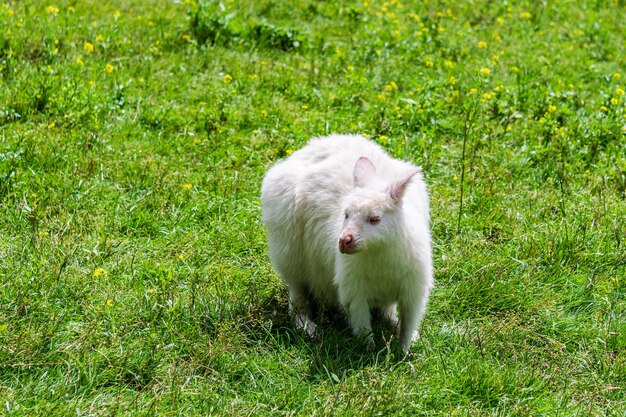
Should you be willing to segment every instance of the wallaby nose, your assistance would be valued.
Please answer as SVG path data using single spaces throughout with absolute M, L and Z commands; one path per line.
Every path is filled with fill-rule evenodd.
M 341 253 L 349 254 L 354 252 L 355 246 L 355 240 L 354 235 L 349 233 L 349 234 L 342 235 L 339 240 L 339 249 Z

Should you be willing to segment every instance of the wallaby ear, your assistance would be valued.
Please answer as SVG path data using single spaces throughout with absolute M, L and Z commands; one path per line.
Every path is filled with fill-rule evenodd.
M 406 188 L 412 179 L 417 173 L 421 172 L 421 168 L 414 168 L 403 175 L 389 184 L 387 188 L 387 192 L 390 197 L 396 205 L 400 203 L 404 195 Z
M 375 168 L 371 160 L 366 157 L 360 157 L 355 164 L 353 178 L 354 176 L 354 187 L 366 187 L 372 180 L 376 173 Z

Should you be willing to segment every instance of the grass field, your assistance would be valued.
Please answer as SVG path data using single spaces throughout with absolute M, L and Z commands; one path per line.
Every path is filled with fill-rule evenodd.
M 626 6 L 623 1 L 337 1 L 49 1 L 26 0 L 0 3 L 0 415 L 190 415 L 623 416 L 626 412 Z M 303 145 L 310 137 L 330 133 L 362 133 L 384 146 L 391 155 L 422 164 L 431 194 L 436 284 L 419 340 L 405 359 L 395 354 L 388 329 L 378 333 L 375 352 L 362 350 L 341 320 L 324 320 L 320 341 L 310 342 L 295 331 L 288 316 L 286 290 L 269 263 L 259 201 L 261 179 L 267 167 Z

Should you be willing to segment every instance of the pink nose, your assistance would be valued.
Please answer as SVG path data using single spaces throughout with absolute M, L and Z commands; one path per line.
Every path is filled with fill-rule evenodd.
M 341 253 L 349 254 L 354 252 L 355 246 L 355 239 L 353 234 L 345 234 L 340 237 L 339 242 L 339 249 Z

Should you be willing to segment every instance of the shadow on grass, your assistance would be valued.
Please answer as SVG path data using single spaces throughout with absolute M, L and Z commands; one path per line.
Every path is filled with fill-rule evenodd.
M 317 325 L 318 335 L 313 340 L 295 328 L 292 317 L 288 314 L 288 302 L 286 291 L 278 291 L 240 314 L 240 318 L 245 335 L 250 345 L 257 347 L 261 344 L 278 354 L 285 351 L 296 351 L 309 355 L 309 370 L 306 376 L 310 381 L 331 380 L 338 383 L 341 376 L 348 372 L 365 368 L 377 364 L 383 356 L 386 361 L 396 362 L 403 359 L 400 347 L 391 325 L 385 321 L 377 311 L 373 311 L 373 328 L 375 343 L 375 348 L 368 348 L 365 341 L 353 335 L 344 313 L 340 307 L 332 307 L 314 306 L 312 317 Z

